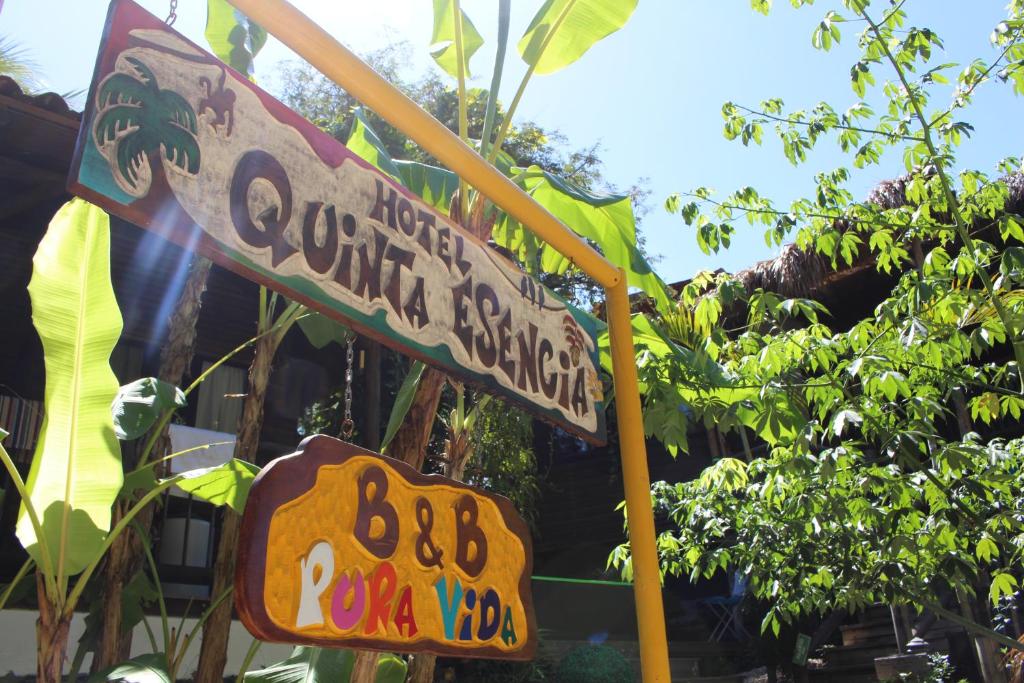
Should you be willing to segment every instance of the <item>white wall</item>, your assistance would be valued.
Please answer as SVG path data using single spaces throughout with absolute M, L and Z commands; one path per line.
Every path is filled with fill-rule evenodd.
M 36 612 L 27 610 L 1 610 L 0 615 L 0 675 L 12 672 L 17 675 L 34 675 L 36 671 Z M 233 621 L 229 640 L 228 661 L 225 673 L 229 675 L 236 674 L 252 641 L 252 637 L 238 621 Z M 258 669 L 287 658 L 293 649 L 290 645 L 263 643 L 249 669 Z M 201 637 L 196 636 L 178 673 L 180 678 L 191 677 L 198 662 Z M 84 614 L 76 614 L 71 624 L 66 667 L 66 672 L 74 656 L 78 640 L 84 628 Z M 132 656 L 150 653 L 152 648 L 144 627 L 140 623 L 133 633 Z M 159 645 L 163 642 L 160 618 L 151 616 L 147 619 Z M 196 619 L 186 619 L 184 628 L 186 635 L 195 625 Z M 180 618 L 170 617 L 170 626 L 177 628 Z M 88 671 L 91 656 L 87 656 L 83 669 L 84 673 Z

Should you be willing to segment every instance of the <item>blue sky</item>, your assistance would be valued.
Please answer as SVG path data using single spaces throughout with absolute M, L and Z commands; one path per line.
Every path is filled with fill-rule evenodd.
M 753 106 L 767 97 L 782 97 L 791 108 L 809 108 L 824 99 L 841 111 L 854 102 L 847 71 L 855 59 L 857 24 L 845 24 L 842 44 L 828 54 L 813 50 L 810 40 L 814 26 L 835 3 L 823 2 L 797 12 L 782 0 L 768 18 L 750 11 L 748 0 L 642 0 L 626 28 L 598 44 L 578 62 L 555 74 L 533 78 L 516 117 L 561 131 L 575 148 L 600 141 L 607 179 L 622 188 L 646 177 L 652 209 L 642 223 L 650 251 L 663 257 L 657 268 L 669 282 L 688 277 L 701 268 L 739 269 L 773 255 L 757 230 L 741 230 L 729 251 L 708 257 L 699 252 L 691 230 L 660 207 L 666 195 L 704 185 L 725 193 L 747 184 L 783 203 L 811 192 L 814 173 L 850 164 L 827 142 L 800 167 L 791 167 L 770 135 L 762 148 L 745 148 L 722 137 L 721 105 L 728 100 Z M 28 48 L 53 91 L 64 92 L 88 87 L 107 5 L 101 0 L 5 0 L 0 11 L 0 34 Z M 330 2 L 295 0 L 295 4 L 353 50 L 364 51 L 399 39 L 414 46 L 410 76 L 434 68 L 427 52 L 431 28 L 430 0 L 349 0 Z M 912 25 L 933 27 L 945 41 L 946 51 L 936 62 L 965 62 L 974 57 L 993 58 L 988 34 L 1004 15 L 1004 0 L 910 0 L 906 6 Z M 978 131 L 964 146 L 957 166 L 991 170 L 998 158 L 1022 154 L 1021 102 L 1004 84 L 991 84 L 982 90 L 967 117 Z M 474 86 L 487 87 L 491 70 L 496 19 L 494 0 L 463 0 L 463 7 L 487 41 L 473 60 Z M 204 45 L 205 0 L 179 0 L 176 29 Z M 878 165 L 855 173 L 849 187 L 860 198 L 879 180 L 899 174 L 903 162 L 893 154 Z M 273 39 L 257 59 L 257 77 L 273 93 L 278 63 L 297 57 Z M 542 0 L 514 0 L 511 35 L 515 43 Z M 507 102 L 525 69 L 516 52 L 510 49 L 502 92 Z M 161 17 L 167 14 L 168 0 L 143 0 L 140 4 Z

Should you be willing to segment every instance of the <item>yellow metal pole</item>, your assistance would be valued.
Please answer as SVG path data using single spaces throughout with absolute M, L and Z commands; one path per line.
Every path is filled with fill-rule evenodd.
M 610 263 L 439 122 L 385 80 L 312 21 L 284 0 L 227 0 L 364 104 L 370 107 L 538 236 L 565 256 L 606 289 L 608 297 L 608 317 L 616 392 L 616 405 L 634 571 L 634 591 L 638 621 L 644 683 L 670 683 L 670 670 L 647 464 L 625 273 Z
M 634 594 L 637 616 L 643 678 L 644 683 L 667 683 L 671 680 L 654 522 L 650 494 L 650 482 L 641 410 L 627 286 L 624 274 L 617 285 L 607 288 L 607 312 L 615 386 L 615 403 L 622 464 L 634 579 Z
M 604 287 L 614 286 L 621 276 L 620 271 L 467 145 L 460 138 L 384 79 L 315 23 L 285 0 L 228 0 L 235 6 L 361 102 L 406 134 L 451 170 L 470 183 L 485 196 L 561 253 L 571 258 L 577 266 Z

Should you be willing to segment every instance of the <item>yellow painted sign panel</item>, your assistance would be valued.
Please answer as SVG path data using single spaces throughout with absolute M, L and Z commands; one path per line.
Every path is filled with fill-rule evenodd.
M 532 553 L 528 529 L 507 499 L 434 475 L 423 475 L 405 464 L 328 437 L 316 436 L 303 442 L 298 453 L 273 461 L 253 483 L 243 520 L 236 581 L 236 603 L 245 625 L 263 640 L 461 656 L 529 659 L 535 648 L 535 627 L 529 590 Z

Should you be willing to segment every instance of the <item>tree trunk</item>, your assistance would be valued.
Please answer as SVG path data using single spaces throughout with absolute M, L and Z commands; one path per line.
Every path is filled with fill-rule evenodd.
M 46 593 L 42 574 L 37 571 L 36 576 L 39 613 L 37 624 L 37 682 L 42 683 L 60 683 L 61 680 L 69 633 L 70 617 L 65 617 L 50 603 Z
M 983 683 L 1006 683 L 1007 679 L 1005 671 L 1002 665 L 998 644 L 989 638 L 972 633 L 968 634 Z M 984 607 L 976 611 L 975 606 L 976 601 L 963 590 L 957 589 L 956 594 L 963 617 L 978 624 L 990 627 L 990 620 L 986 618 Z
M 132 630 L 123 631 L 122 622 L 122 590 L 142 565 L 142 541 L 133 530 L 128 529 L 111 544 L 103 571 L 103 592 L 101 630 L 91 670 L 95 672 L 129 659 L 132 640 Z M 167 338 L 161 350 L 161 359 L 158 378 L 179 387 L 194 355 L 197 324 L 212 262 L 196 255 L 192 260 L 187 278 L 170 319 Z M 170 452 L 169 431 L 165 428 L 154 444 L 151 457 L 158 460 Z M 156 502 L 137 513 L 136 522 L 143 530 L 151 526 Z M 115 505 L 113 524 L 117 523 L 125 511 L 123 504 Z M 156 476 L 163 476 L 166 470 L 164 463 L 156 466 Z
M 264 336 L 257 343 L 253 360 L 250 367 L 248 392 L 245 398 L 234 454 L 238 458 L 254 460 L 258 449 L 263 416 L 265 398 L 274 356 L 280 339 L 276 333 Z M 233 600 L 225 600 L 210 615 L 203 628 L 199 662 L 195 677 L 196 683 L 210 683 L 223 680 L 232 615 Z M 225 506 L 214 568 L 214 579 L 210 598 L 214 600 L 233 585 L 240 516 Z
M 409 464 L 418 470 L 422 470 L 431 431 L 444 385 L 446 380 L 444 373 L 431 367 L 425 367 L 417 392 L 403 424 L 396 433 L 388 449 L 388 454 Z
M 414 656 L 409 663 L 408 674 L 406 683 L 433 683 L 436 660 L 436 656 L 431 654 L 423 653 Z
M 422 468 L 431 431 L 446 378 L 444 373 L 428 366 L 424 370 L 416 393 L 405 420 L 393 438 L 388 448 L 388 455 L 404 461 L 418 470 Z M 375 678 L 378 653 L 371 651 L 357 651 L 350 683 L 373 683 Z M 412 661 L 409 680 L 432 681 L 435 657 L 431 656 L 417 655 Z M 420 678 L 412 677 L 421 668 Z M 425 661 L 429 656 L 429 667 Z
M 351 675 L 349 679 L 350 683 L 374 683 L 376 676 L 376 671 L 380 652 L 366 650 L 364 651 L 356 651 Z

